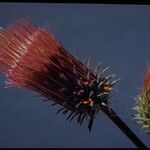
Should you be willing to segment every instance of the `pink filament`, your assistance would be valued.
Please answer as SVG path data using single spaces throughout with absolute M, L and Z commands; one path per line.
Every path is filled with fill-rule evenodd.
M 146 74 L 144 78 L 144 88 L 147 88 L 145 89 L 150 90 L 150 66 L 148 66 L 148 69 Z
M 72 55 L 65 51 L 61 44 L 54 38 L 53 34 L 49 33 L 46 29 L 40 28 L 34 25 L 23 19 L 17 21 L 11 25 L 6 29 L 0 29 L 0 69 L 3 74 L 7 77 L 6 86 L 15 86 L 27 88 L 35 91 L 39 93 L 45 97 L 61 104 L 65 101 L 65 97 L 63 95 L 60 91 L 61 88 L 66 88 L 65 81 L 71 78 L 85 77 L 89 69 L 83 65 L 79 60 L 75 59 Z M 94 76 L 90 70 L 91 77 L 94 78 Z M 76 71 L 73 70 L 73 66 L 74 67 Z

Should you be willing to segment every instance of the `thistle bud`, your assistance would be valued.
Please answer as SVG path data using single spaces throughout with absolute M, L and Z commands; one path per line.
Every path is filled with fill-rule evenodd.
M 142 130 L 143 128 L 146 133 L 150 133 L 150 67 L 149 65 L 148 70 L 144 78 L 144 83 L 143 87 L 140 92 L 140 93 L 137 98 L 137 102 L 136 107 L 133 108 L 136 110 L 137 114 L 136 113 L 135 118 L 137 122 L 137 123 L 142 124 Z

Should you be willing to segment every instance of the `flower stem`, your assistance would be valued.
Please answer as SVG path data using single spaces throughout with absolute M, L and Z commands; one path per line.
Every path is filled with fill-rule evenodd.
M 116 124 L 129 139 L 139 148 L 147 148 L 144 144 L 132 131 L 120 118 L 112 109 L 107 106 L 101 106 L 101 112 L 102 110 L 104 114 L 105 112 L 105 116 L 106 115 Z

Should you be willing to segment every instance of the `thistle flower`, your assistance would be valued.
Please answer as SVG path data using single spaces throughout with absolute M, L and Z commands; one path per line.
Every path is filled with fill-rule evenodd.
M 104 73 L 108 68 L 105 69 L 98 73 L 99 68 L 100 64 L 97 65 L 93 72 L 89 67 L 89 59 L 83 63 L 78 59 L 73 56 L 65 50 L 58 40 L 55 39 L 53 34 L 48 32 L 46 29 L 38 27 L 29 22 L 24 19 L 20 19 L 5 29 L 0 28 L 0 65 L 1 71 L 7 78 L 6 82 L 6 86 L 15 86 L 29 89 L 34 91 L 38 93 L 42 96 L 46 98 L 45 100 L 55 102 L 51 105 L 58 105 L 63 106 L 57 112 L 57 114 L 61 112 L 64 114 L 69 114 L 66 119 L 70 121 L 77 117 L 77 122 L 81 125 L 85 118 L 89 118 L 89 122 L 88 127 L 91 132 L 93 121 L 100 108 L 101 105 L 108 106 L 109 94 L 117 80 L 113 81 L 114 75 L 105 76 Z
M 23 19 L 21 19 L 4 29 L 0 27 L 0 72 L 7 78 L 5 83 L 7 87 L 15 86 L 21 88 L 26 88 L 32 90 L 36 92 L 40 95 L 45 98 L 46 101 L 51 101 L 55 102 L 51 105 L 59 104 L 62 108 L 57 111 L 57 114 L 61 112 L 68 115 L 66 119 L 71 121 L 75 118 L 77 118 L 77 122 L 81 125 L 85 118 L 89 118 L 88 128 L 90 132 L 91 130 L 94 119 L 97 113 L 101 110 L 118 126 L 137 147 L 142 148 L 147 148 L 111 108 L 109 105 L 108 101 L 110 94 L 110 92 L 115 84 L 119 80 L 113 80 L 115 75 L 109 75 L 107 76 L 103 73 L 110 67 L 108 67 L 103 70 L 99 71 L 100 62 L 96 67 L 94 71 L 91 70 L 89 66 L 90 61 L 89 59 L 83 63 L 76 57 L 76 58 L 66 51 L 62 45 L 55 39 L 53 34 L 48 32 L 46 29 L 38 27 L 27 21 Z
M 144 83 L 143 87 L 140 92 L 139 96 L 137 98 L 137 102 L 136 107 L 133 108 L 137 111 L 137 113 L 135 116 L 135 120 L 136 118 L 137 123 L 142 124 L 142 130 L 143 128 L 146 133 L 150 133 L 150 66 L 149 66 L 146 74 L 144 78 Z

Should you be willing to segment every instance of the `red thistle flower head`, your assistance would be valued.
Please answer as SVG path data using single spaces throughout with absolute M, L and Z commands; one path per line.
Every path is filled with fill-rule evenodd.
M 100 109 L 100 105 L 108 105 L 109 94 L 116 81 L 112 81 L 113 75 L 105 76 L 104 73 L 107 68 L 102 71 L 98 74 L 99 63 L 94 72 L 90 70 L 89 65 L 89 60 L 83 63 L 78 59 L 74 57 L 66 51 L 60 43 L 55 39 L 53 34 L 48 32 L 46 29 L 38 27 L 23 19 L 21 19 L 12 24 L 5 29 L 0 29 L 0 62 L 1 72 L 7 77 L 6 86 L 14 86 L 27 88 L 36 92 L 47 99 L 53 101 L 55 106 L 56 103 L 62 106 L 57 113 L 61 112 L 64 114 L 70 113 L 67 119 L 72 120 L 76 115 L 78 123 L 82 124 L 83 120 L 88 117 L 90 118 L 88 126 L 89 130 L 91 130 L 92 125 L 95 115 Z

